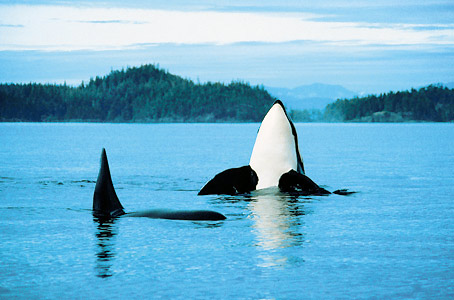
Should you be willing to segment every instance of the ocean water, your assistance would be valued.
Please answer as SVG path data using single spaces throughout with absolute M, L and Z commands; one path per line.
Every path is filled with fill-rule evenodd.
M 355 299 L 453 299 L 454 292 L 454 124 L 296 124 L 300 149 L 307 175 L 328 190 L 347 188 L 358 193 L 348 196 L 289 197 L 271 189 L 255 192 L 247 197 L 217 196 L 197 196 L 198 190 L 217 173 L 226 169 L 248 164 L 259 124 L 156 124 L 0 123 L 0 299 Z M 228 220 L 216 222 L 179 221 L 124 217 L 101 224 L 91 216 L 92 197 L 98 172 L 100 154 L 103 147 L 107 150 L 113 181 L 122 204 L 128 212 L 151 208 L 208 209 L 224 213 Z

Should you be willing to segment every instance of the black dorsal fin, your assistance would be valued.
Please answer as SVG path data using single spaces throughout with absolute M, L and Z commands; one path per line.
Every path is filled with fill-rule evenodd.
M 103 147 L 101 157 L 101 165 L 94 193 L 93 200 L 93 215 L 100 217 L 114 217 L 119 216 L 125 214 L 122 206 L 116 194 L 111 177 L 106 152 Z

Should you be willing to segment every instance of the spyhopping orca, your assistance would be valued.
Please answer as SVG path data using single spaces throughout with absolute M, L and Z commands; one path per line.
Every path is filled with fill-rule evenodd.
M 227 218 L 218 212 L 206 210 L 161 210 L 157 209 L 144 211 L 140 212 L 126 213 L 117 196 L 113 185 L 109 168 L 106 152 L 104 148 L 103 148 L 101 156 L 101 166 L 95 188 L 93 199 L 93 216 L 100 218 L 112 218 L 124 215 L 132 217 L 144 217 L 160 219 L 186 220 L 211 221 L 225 220 Z
M 320 187 L 308 177 L 305 174 L 303 162 L 299 153 L 297 132 L 294 125 L 289 118 L 282 102 L 277 100 L 265 116 L 259 129 L 250 160 L 249 165 L 238 168 L 230 169 L 224 171 L 218 174 L 212 179 L 199 191 L 198 195 L 219 194 L 226 194 L 233 195 L 247 193 L 254 190 L 277 186 L 281 191 L 301 195 L 326 195 L 332 193 Z M 338 190 L 333 193 L 342 194 L 350 194 L 345 190 Z

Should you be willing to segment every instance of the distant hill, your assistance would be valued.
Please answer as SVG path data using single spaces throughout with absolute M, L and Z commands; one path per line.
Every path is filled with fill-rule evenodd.
M 339 99 L 352 98 L 358 94 L 339 85 L 332 85 L 317 83 L 309 85 L 303 85 L 292 89 L 275 87 L 266 87 L 271 95 L 283 101 L 286 106 L 290 109 L 297 110 L 324 109 L 329 104 Z
M 196 84 L 190 80 L 171 74 L 151 64 L 119 71 L 113 71 L 106 76 L 93 78 L 87 85 L 83 83 L 77 87 L 71 87 L 64 85 L 45 85 L 33 83 L 27 84 L 0 84 L 0 121 L 68 121 L 127 122 L 257 122 L 262 120 L 268 109 L 275 100 L 263 87 L 252 87 L 248 84 L 241 82 L 233 82 L 228 85 L 217 83 Z
M 324 113 L 324 120 L 333 121 L 383 122 L 427 121 L 428 122 L 454 122 L 454 90 L 440 85 L 431 85 L 417 90 L 413 89 L 409 91 L 394 92 L 378 95 L 370 95 L 366 97 L 339 100 L 327 106 Z

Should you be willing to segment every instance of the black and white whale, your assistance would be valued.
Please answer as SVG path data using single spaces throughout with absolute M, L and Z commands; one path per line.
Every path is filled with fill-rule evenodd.
M 103 148 L 101 156 L 101 165 L 95 188 L 93 199 L 93 216 L 100 218 L 112 218 L 124 215 L 130 217 L 144 217 L 160 219 L 184 220 L 203 221 L 211 221 L 226 220 L 225 216 L 217 212 L 208 210 L 179 210 L 157 209 L 138 212 L 126 213 L 116 194 L 112 180 L 105 149 Z
M 219 194 L 223 194 L 234 195 L 246 193 L 256 190 L 272 187 L 279 187 L 280 191 L 290 193 L 301 195 L 326 195 L 331 193 L 325 189 L 319 186 L 307 176 L 306 177 L 302 159 L 298 147 L 298 139 L 296 130 L 294 125 L 288 116 L 282 102 L 277 99 L 264 118 L 259 129 L 250 159 L 249 165 L 238 168 L 229 169 L 217 174 L 214 178 L 207 182 L 203 188 L 199 191 L 198 195 Z M 338 190 L 333 193 L 340 194 L 350 194 L 345 190 Z

